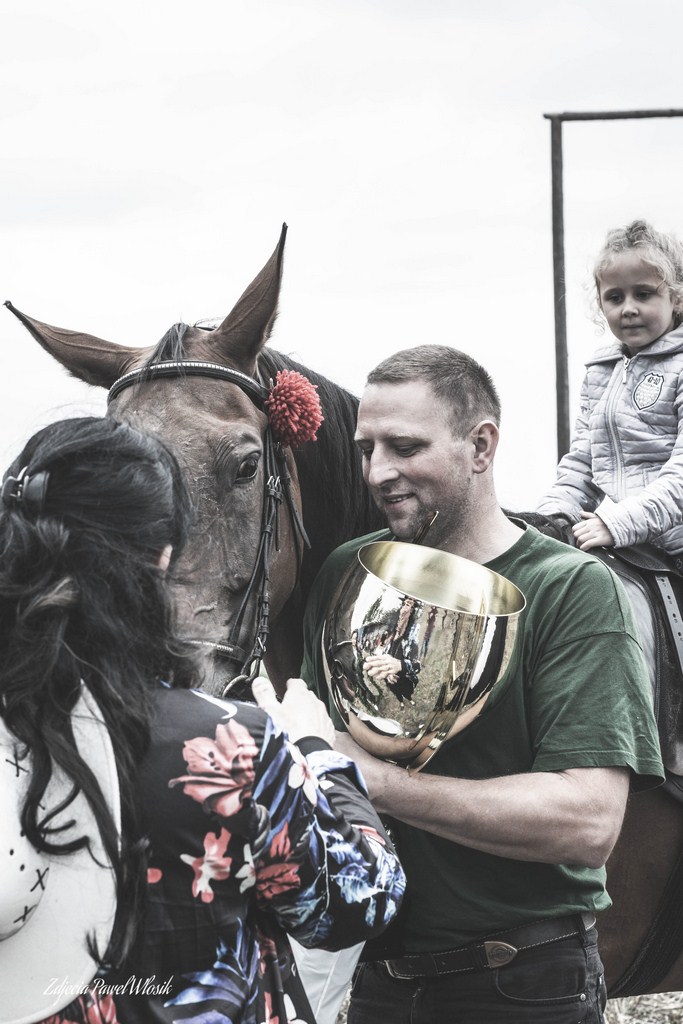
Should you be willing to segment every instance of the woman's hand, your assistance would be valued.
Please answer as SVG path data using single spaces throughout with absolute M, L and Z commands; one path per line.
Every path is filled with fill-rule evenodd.
M 252 691 L 258 706 L 268 713 L 278 726 L 288 733 L 290 739 L 294 742 L 304 737 L 316 736 L 333 747 L 335 739 L 335 730 L 331 719 L 324 705 L 307 686 L 302 679 L 288 679 L 285 695 L 280 703 L 271 682 L 260 676 L 252 684 Z
M 582 521 L 575 524 L 572 528 L 577 547 L 585 551 L 598 546 L 614 546 L 614 541 L 610 531 L 598 515 L 594 513 L 581 511 Z

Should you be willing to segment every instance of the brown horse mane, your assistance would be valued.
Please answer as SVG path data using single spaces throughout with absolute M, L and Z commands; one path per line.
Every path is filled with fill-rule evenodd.
M 358 399 L 348 391 L 284 354 L 266 346 L 259 355 L 259 372 L 264 385 L 275 379 L 278 370 L 297 370 L 317 386 L 324 417 L 316 442 L 308 442 L 294 452 L 301 490 L 304 522 L 311 544 L 311 549 L 305 552 L 300 577 L 302 594 L 305 598 L 326 554 L 347 539 L 381 528 L 383 522 L 363 483 L 360 453 L 353 442 L 358 404 Z M 177 322 L 163 336 L 148 359 L 147 365 L 167 360 L 182 362 L 191 358 L 183 342 L 190 326 Z
M 260 369 L 266 383 L 281 369 L 295 370 L 303 374 L 317 387 L 325 419 L 318 431 L 318 441 L 307 443 L 294 454 L 298 469 L 305 523 L 311 542 L 311 549 L 302 569 L 302 590 L 306 593 L 323 560 L 316 552 L 330 551 L 344 541 L 380 528 L 384 524 L 363 482 L 360 453 L 353 441 L 355 431 L 358 399 L 351 393 L 285 355 L 267 347 L 261 352 Z

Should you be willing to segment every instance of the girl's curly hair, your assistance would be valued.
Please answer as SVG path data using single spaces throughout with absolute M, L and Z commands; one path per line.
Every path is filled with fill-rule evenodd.
M 605 321 L 600 302 L 600 277 L 611 265 L 615 257 L 627 252 L 635 251 L 646 264 L 652 268 L 669 291 L 674 307 L 674 328 L 683 322 L 683 246 L 673 234 L 666 234 L 656 230 L 644 220 L 635 220 L 625 227 L 614 229 L 608 232 L 603 247 L 596 260 L 593 273 L 595 287 L 594 306 L 594 321 L 602 327 Z

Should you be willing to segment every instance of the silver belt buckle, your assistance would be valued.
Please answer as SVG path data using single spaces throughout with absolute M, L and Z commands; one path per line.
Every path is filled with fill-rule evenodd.
M 490 968 L 495 968 L 504 966 L 511 962 L 516 956 L 518 952 L 517 948 L 505 942 L 498 940 L 492 940 L 483 942 L 484 951 L 487 963 Z

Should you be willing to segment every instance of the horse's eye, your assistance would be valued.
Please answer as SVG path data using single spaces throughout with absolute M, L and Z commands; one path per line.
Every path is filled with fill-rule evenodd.
M 258 457 L 254 455 L 250 455 L 242 461 L 238 469 L 236 477 L 237 481 L 245 481 L 253 479 L 256 475 L 259 461 Z

